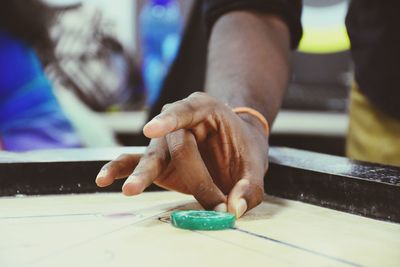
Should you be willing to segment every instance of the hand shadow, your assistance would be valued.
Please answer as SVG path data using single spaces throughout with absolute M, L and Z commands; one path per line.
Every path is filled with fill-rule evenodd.
M 238 220 L 243 221 L 249 221 L 271 219 L 275 215 L 288 206 L 287 200 L 280 198 L 274 197 L 269 195 L 265 195 L 262 203 L 248 212 L 242 217 Z M 163 215 L 158 218 L 161 221 L 169 223 L 170 221 L 170 215 L 172 211 L 181 210 L 203 210 L 200 204 L 194 201 L 193 202 L 187 203 L 177 207 Z
M 247 212 L 244 216 L 239 219 L 241 221 L 248 221 L 261 220 L 270 219 L 288 206 L 288 204 L 287 200 L 268 195 L 265 195 L 262 203 L 258 206 Z

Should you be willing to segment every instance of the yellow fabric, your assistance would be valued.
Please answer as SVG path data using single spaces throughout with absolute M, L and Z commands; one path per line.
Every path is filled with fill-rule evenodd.
M 350 47 L 350 41 L 347 32 L 346 27 L 344 26 L 322 27 L 305 27 L 303 33 L 302 38 L 299 44 L 299 51 L 306 53 L 317 54 L 335 53 L 348 50 Z
M 351 101 L 349 114 L 350 120 L 347 142 L 347 156 L 354 159 L 391 165 L 400 166 L 400 121 L 388 116 L 379 110 L 369 102 L 367 98 L 360 92 L 355 84 L 352 89 L 350 99 Z

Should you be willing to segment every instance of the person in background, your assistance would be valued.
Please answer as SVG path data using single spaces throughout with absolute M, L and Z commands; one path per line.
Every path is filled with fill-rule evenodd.
M 122 188 L 125 195 L 138 195 L 153 182 L 162 187 L 193 195 L 204 208 L 230 212 L 239 217 L 262 201 L 264 176 L 268 168 L 268 123 L 272 124 L 279 110 L 289 79 L 289 50 L 297 47 L 302 33 L 300 21 L 302 0 L 205 0 L 197 2 L 205 13 L 194 13 L 204 17 L 209 38 L 199 37 L 200 28 L 195 29 L 196 23 L 188 25 L 187 34 L 183 39 L 181 54 L 176 61 L 164 86 L 163 96 L 160 100 L 161 111 L 144 128 L 144 134 L 152 140 L 145 153 L 140 159 L 134 155 L 124 155 L 104 166 L 97 177 L 96 182 L 99 186 L 107 186 L 115 180 L 128 176 Z M 356 85 L 351 94 L 350 125 L 348 147 L 348 155 L 353 158 L 396 165 L 400 165 L 400 85 L 399 64 L 400 60 L 399 6 L 398 1 L 352 0 L 346 23 L 352 45 L 352 53 L 355 64 Z M 191 50 L 184 50 L 185 42 L 193 44 Z M 189 90 L 207 92 L 203 93 L 193 93 Z M 204 59 L 207 52 L 208 60 Z
M 350 5 L 346 20 L 346 24 L 351 43 L 351 52 L 355 68 L 355 81 L 351 90 L 349 116 L 350 121 L 347 139 L 347 156 L 353 159 L 391 165 L 400 166 L 400 77 L 399 73 L 400 51 L 400 37 L 399 33 L 400 19 L 398 15 L 400 11 L 400 2 L 393 0 L 386 1 L 370 0 L 353 0 Z
M 65 1 L 68 3 L 48 4 L 53 13 L 50 34 L 53 45 L 56 59 L 46 66 L 45 70 L 47 75 L 52 82 L 57 93 L 66 90 L 73 92 L 87 107 L 96 112 L 101 112 L 141 108 L 144 98 L 144 94 L 141 84 L 140 70 L 134 63 L 135 59 L 116 33 L 118 29 L 114 19 L 106 15 L 104 11 L 91 2 L 81 1 Z
M 14 0 L 10 1 L 3 1 L 0 5 L 0 148 L 9 151 L 23 151 L 37 149 L 81 147 L 81 141 L 68 120 L 63 113 L 52 91 L 52 86 L 44 73 L 42 65 L 51 59 L 52 46 L 47 32 L 49 20 L 51 16 L 44 4 L 37 0 Z M 46 52 L 38 55 L 37 51 Z M 42 63 L 38 57 L 42 55 Z

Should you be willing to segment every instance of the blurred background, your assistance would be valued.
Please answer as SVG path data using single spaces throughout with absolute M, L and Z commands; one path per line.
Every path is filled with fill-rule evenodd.
M 32 0 L 14 0 L 3 8 L 0 30 L 0 137 L 2 150 L 21 151 L 66 147 L 104 147 L 124 145 L 145 145 L 141 130 L 162 95 L 165 79 L 173 74 L 173 67 L 181 51 L 181 42 L 186 34 L 185 28 L 193 19 L 194 0 L 120 0 L 116 1 L 96 0 L 46 0 L 41 2 Z M 282 110 L 274 124 L 270 145 L 288 146 L 344 156 L 345 139 L 348 123 L 347 116 L 348 94 L 353 78 L 352 68 L 349 56 L 349 43 L 344 23 L 348 5 L 348 0 L 305 0 L 302 20 L 304 28 L 304 34 L 298 51 L 292 54 L 292 80 Z M 50 46 L 37 41 L 32 37 L 46 39 L 45 34 L 38 34 L 46 24 Z M 14 27 L 13 25 L 37 25 L 37 31 L 29 31 L 22 27 Z M 29 20 L 23 19 L 32 12 L 38 13 Z

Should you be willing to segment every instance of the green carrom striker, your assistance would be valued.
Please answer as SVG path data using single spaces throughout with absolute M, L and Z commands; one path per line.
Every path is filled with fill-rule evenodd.
M 192 230 L 221 230 L 228 229 L 233 227 L 236 219 L 234 215 L 226 212 L 209 211 L 199 210 L 183 210 L 181 211 L 176 211 L 171 214 L 171 219 L 172 225 L 178 228 Z

